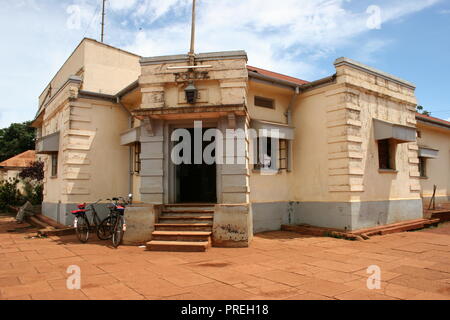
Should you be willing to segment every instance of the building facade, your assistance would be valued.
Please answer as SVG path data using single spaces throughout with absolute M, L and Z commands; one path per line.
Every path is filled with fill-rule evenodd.
M 423 217 L 423 197 L 430 197 L 430 186 L 438 184 L 438 195 L 442 201 L 448 200 L 450 183 L 449 162 L 450 144 L 449 123 L 442 120 L 437 124 L 416 115 L 415 86 L 406 81 L 346 58 L 335 60 L 336 73 L 326 78 L 309 82 L 248 66 L 246 52 L 238 51 L 156 57 L 140 57 L 89 39 L 84 39 L 41 95 L 38 114 L 33 124 L 38 130 L 37 152 L 46 156 L 44 214 L 62 223 L 70 224 L 72 217 L 67 212 L 79 202 L 93 202 L 119 195 L 133 194 L 135 202 L 145 204 L 145 210 L 157 212 L 157 206 L 178 203 L 209 203 L 214 204 L 213 243 L 227 246 L 247 246 L 255 232 L 279 230 L 282 224 L 304 224 L 348 230 L 354 230 Z M 195 141 L 198 133 L 203 140 L 177 155 L 183 157 L 207 154 L 209 144 L 214 141 L 216 162 L 210 164 L 201 157 L 197 163 L 174 163 L 174 151 L 185 140 L 179 137 L 187 132 Z M 239 147 L 232 151 L 226 148 L 232 141 Z M 427 180 L 423 171 L 424 161 L 426 165 Z

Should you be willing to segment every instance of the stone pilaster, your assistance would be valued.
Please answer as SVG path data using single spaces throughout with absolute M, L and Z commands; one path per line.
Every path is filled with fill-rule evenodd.
M 342 87 L 343 88 L 327 93 L 329 104 L 327 108 L 328 157 L 329 169 L 329 192 L 360 192 L 364 191 L 363 180 L 364 171 L 362 166 L 363 152 L 362 154 L 361 121 L 360 115 L 361 111 L 358 101 L 359 95 L 357 91 Z
M 249 146 L 246 133 L 249 125 L 246 117 L 240 117 L 236 119 L 236 126 L 234 129 L 243 131 L 244 137 L 235 138 L 235 144 L 243 146 L 244 150 L 243 155 L 239 155 L 236 148 L 233 156 L 227 155 L 226 150 L 227 138 L 226 133 L 226 129 L 231 129 L 228 125 L 228 118 L 221 118 L 219 125 L 219 128 L 224 136 L 224 163 L 220 166 L 221 186 L 220 188 L 222 197 L 221 203 L 235 204 L 248 203 L 249 201 Z
M 162 204 L 164 197 L 163 179 L 164 175 L 164 136 L 163 123 L 162 121 L 152 120 L 151 123 L 145 121 L 141 128 L 141 135 L 140 139 L 141 147 L 141 166 L 140 179 L 141 183 L 140 190 L 142 202 L 156 204 Z

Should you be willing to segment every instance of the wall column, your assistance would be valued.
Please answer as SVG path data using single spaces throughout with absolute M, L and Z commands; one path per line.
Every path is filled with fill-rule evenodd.
M 140 190 L 141 196 L 141 201 L 145 203 L 158 204 L 162 204 L 164 197 L 163 181 L 164 171 L 164 138 L 163 121 L 159 120 L 153 120 L 147 119 L 141 127 L 141 135 L 140 139 L 141 145 L 141 170 L 140 174 L 141 180 Z

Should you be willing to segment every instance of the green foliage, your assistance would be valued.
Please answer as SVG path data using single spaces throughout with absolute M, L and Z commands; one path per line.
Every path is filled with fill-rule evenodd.
M 38 181 L 38 182 L 43 180 L 44 178 L 44 162 L 40 161 L 36 161 L 32 163 L 31 163 L 29 167 L 25 168 L 20 172 L 19 177 L 22 179 L 29 179 Z
M 26 151 L 35 149 L 35 128 L 30 127 L 31 123 L 30 121 L 22 123 L 13 123 L 7 128 L 0 129 L 0 162 L 8 159 L 16 155 Z
M 24 185 L 24 198 L 28 201 L 33 205 L 38 205 L 42 204 L 43 200 L 43 185 L 42 183 L 38 181 L 34 181 L 27 179 L 23 181 Z
M 0 210 L 8 210 L 8 205 L 12 206 L 16 206 L 24 204 L 24 200 L 19 190 L 18 191 L 18 187 L 19 179 L 11 179 L 9 180 L 0 181 Z
M 417 105 L 416 107 L 416 111 L 421 114 L 423 115 L 430 116 L 431 116 L 431 112 L 428 111 L 424 109 L 424 107 L 420 105 Z

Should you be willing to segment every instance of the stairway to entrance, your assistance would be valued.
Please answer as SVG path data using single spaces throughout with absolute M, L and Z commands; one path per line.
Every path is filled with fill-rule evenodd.
M 211 243 L 212 230 L 214 217 L 214 205 L 210 204 L 174 204 L 172 205 L 164 205 L 155 225 L 155 230 L 152 234 L 152 240 L 146 244 L 147 250 L 154 251 L 171 251 L 194 252 L 205 252 Z

